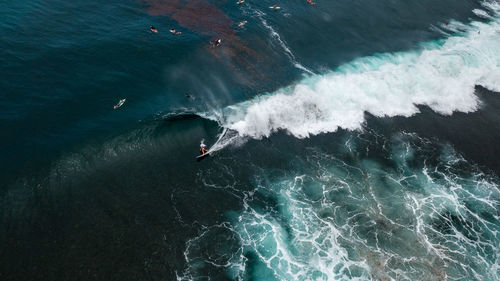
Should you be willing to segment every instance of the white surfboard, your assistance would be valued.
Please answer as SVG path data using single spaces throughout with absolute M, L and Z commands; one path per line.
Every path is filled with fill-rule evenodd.
M 206 152 L 206 153 L 200 155 L 195 158 L 199 161 L 206 157 L 210 156 L 210 152 Z

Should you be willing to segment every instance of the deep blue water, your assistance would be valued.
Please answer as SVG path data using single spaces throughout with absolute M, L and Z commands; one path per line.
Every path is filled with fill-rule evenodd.
M 304 1 L 282 1 L 280 10 L 269 9 L 275 2 L 247 0 L 239 5 L 230 1 L 189 0 L 103 1 L 49 1 L 0 2 L 0 123 L 0 257 L 0 279 L 9 280 L 500 280 L 499 262 L 500 146 L 500 54 L 500 4 L 494 1 L 319 1 L 313 6 Z M 204 140 L 214 154 L 200 162 L 195 161 L 200 140 Z M 208 42 L 222 37 L 222 45 L 214 49 Z M 128 99 L 120 109 L 112 109 L 121 97 Z M 183 33 L 176 36 L 168 31 L 173 28 Z M 159 33 L 148 30 L 154 24 Z M 242 28 L 236 23 L 247 20 Z

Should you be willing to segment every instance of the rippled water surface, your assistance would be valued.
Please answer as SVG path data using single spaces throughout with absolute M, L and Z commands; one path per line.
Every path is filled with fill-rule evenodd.
M 318 1 L 313 6 L 304 1 L 277 1 L 281 9 L 270 9 L 274 2 L 245 0 L 241 5 L 231 1 L 194 0 L 52 1 L 0 2 L 0 74 L 0 279 L 5 280 L 500 280 L 499 250 L 500 102 L 500 4 L 496 1 Z M 211 156 L 197 162 L 199 141 L 207 143 Z M 222 45 L 213 48 L 210 41 L 222 38 Z M 119 109 L 112 108 L 123 97 L 127 100 Z

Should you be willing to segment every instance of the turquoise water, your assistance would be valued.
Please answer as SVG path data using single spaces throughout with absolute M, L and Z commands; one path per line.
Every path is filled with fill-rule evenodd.
M 388 1 L 319 1 L 312 6 L 305 1 L 280 2 L 278 12 L 267 8 L 275 3 L 247 0 L 241 5 L 227 1 L 190 0 L 109 1 L 53 1 L 1 2 L 0 41 L 0 124 L 0 279 L 5 280 L 499 280 L 499 203 L 500 107 L 499 4 L 495 1 L 422 1 L 411 3 Z M 201 139 L 210 147 L 211 156 L 196 162 Z M 210 47 L 210 40 L 223 39 L 220 47 Z M 123 97 L 128 100 L 116 111 L 113 106 Z M 170 33 L 169 28 L 183 32 L 177 36 Z M 150 24 L 159 29 L 157 34 L 149 30 Z M 236 23 L 247 20 L 242 28 Z
M 189 266 L 180 280 L 198 279 L 195 276 L 205 276 L 211 268 L 224 268 L 227 277 L 244 280 L 455 280 L 498 280 L 498 206 L 499 202 L 498 179 L 484 174 L 459 155 L 449 145 L 440 145 L 411 133 L 400 133 L 387 138 L 373 132 L 357 135 L 345 134 L 345 143 L 325 150 L 316 146 L 304 148 L 304 158 L 286 167 L 270 169 L 254 166 L 256 175 L 251 189 L 243 192 L 234 189 L 237 182 L 221 187 L 206 181 L 205 186 L 210 189 L 221 188 L 236 194 L 243 202 L 243 211 L 226 213 L 228 221 L 208 227 L 198 236 L 189 240 L 184 254 Z

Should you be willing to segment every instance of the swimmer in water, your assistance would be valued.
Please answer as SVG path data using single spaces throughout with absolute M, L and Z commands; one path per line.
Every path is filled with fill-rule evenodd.
M 238 27 L 240 27 L 244 26 L 247 22 L 248 21 L 244 20 L 238 23 Z
M 212 41 L 209 43 L 212 44 L 213 47 L 218 47 L 221 43 L 222 40 L 220 39 L 216 39 L 218 40 Z

